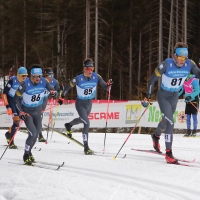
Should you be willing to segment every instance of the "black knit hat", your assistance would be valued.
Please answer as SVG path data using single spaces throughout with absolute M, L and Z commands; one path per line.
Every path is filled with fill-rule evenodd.
M 44 70 L 44 75 L 49 75 L 54 74 L 53 70 L 51 68 L 47 68 L 45 69 Z

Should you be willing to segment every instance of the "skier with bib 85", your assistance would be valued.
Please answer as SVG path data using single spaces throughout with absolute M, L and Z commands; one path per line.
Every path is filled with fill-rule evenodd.
M 7 83 L 5 87 L 2 96 L 3 101 L 4 99 L 4 105 L 6 106 L 7 112 L 8 115 L 12 115 L 13 117 L 13 124 L 10 128 L 5 134 L 6 139 L 8 144 L 10 143 L 10 139 L 14 136 L 16 130 L 19 125 L 20 120 L 19 115 L 19 113 L 16 107 L 14 100 L 14 96 L 16 91 L 23 81 L 25 81 L 28 75 L 27 70 L 25 67 L 20 67 L 17 72 L 17 76 L 12 76 L 12 77 Z M 14 141 L 13 139 L 9 147 L 11 149 L 17 149 L 17 147 L 14 143 Z
M 113 84 L 112 79 L 109 79 L 107 83 L 104 81 L 100 75 L 94 72 L 93 73 L 94 68 L 93 61 L 91 58 L 86 58 L 83 62 L 83 73 L 77 76 L 70 81 L 65 87 L 61 96 L 63 98 L 60 98 L 58 102 L 62 102 L 65 96 L 69 90 L 75 86 L 76 86 L 77 91 L 77 95 L 76 104 L 75 102 L 76 109 L 79 115 L 79 118 L 75 118 L 70 122 L 65 124 L 65 126 L 67 133 L 69 137 L 72 137 L 72 133 L 71 128 L 74 125 L 78 124 L 83 123 L 84 126 L 82 132 L 84 147 L 84 151 L 85 155 L 92 155 L 93 153 L 90 149 L 88 145 L 88 134 L 90 123 L 88 116 L 91 111 L 92 107 L 92 99 L 95 97 L 97 84 L 100 84 L 105 90 L 109 90 L 111 85 Z
M 168 58 L 159 65 L 155 70 L 149 81 L 146 96 L 142 102 L 141 102 L 144 107 L 146 107 L 149 105 L 154 86 L 155 82 L 161 78 L 161 83 L 160 88 L 157 92 L 157 100 L 162 114 L 162 118 L 156 129 L 155 133 L 150 136 L 152 136 L 153 146 L 156 151 L 160 153 L 160 145 L 159 141 L 161 133 L 165 133 L 165 138 L 166 154 L 165 158 L 167 163 L 176 164 L 179 162 L 175 159 L 172 153 L 173 132 L 174 126 L 174 122 L 173 115 L 176 109 L 177 104 L 179 96 L 179 91 L 183 85 L 186 79 L 190 73 L 195 74 L 197 78 L 200 78 L 200 70 L 192 60 L 188 58 L 188 45 L 182 42 L 177 42 L 174 48 L 174 53 L 173 58 Z
M 189 74 L 185 81 L 183 86 L 179 92 L 179 96 L 185 93 L 185 103 L 186 101 L 185 112 L 186 116 L 187 130 L 186 134 L 184 136 L 188 137 L 189 136 L 196 136 L 197 127 L 198 121 L 197 117 L 198 111 L 196 108 L 199 108 L 199 81 L 196 77 L 195 79 L 195 75 Z M 191 133 L 191 115 L 193 119 L 193 130 Z M 192 105 L 193 103 L 195 106 L 195 107 Z
M 31 151 L 37 139 L 39 133 L 41 132 L 42 128 L 42 105 L 44 97 L 45 90 L 47 89 L 52 97 L 56 97 L 57 93 L 47 80 L 43 77 L 42 76 L 42 69 L 40 65 L 36 64 L 33 64 L 31 70 L 31 77 L 26 79 L 17 90 L 14 97 L 16 105 L 17 108 L 19 112 L 19 116 L 25 123 L 29 134 L 27 139 L 25 143 L 25 149 L 23 158 L 24 162 L 27 165 L 31 165 L 33 161 L 34 162 L 35 162 L 35 158 L 33 156 Z M 22 105 L 20 100 L 22 97 Z

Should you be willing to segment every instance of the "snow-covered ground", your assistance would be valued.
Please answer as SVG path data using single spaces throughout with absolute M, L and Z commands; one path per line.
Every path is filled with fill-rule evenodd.
M 27 134 L 18 131 L 15 140 L 15 144 L 19 146 L 18 150 L 8 149 L 4 155 L 0 162 L 0 200 L 83 200 L 169 200 L 200 200 L 200 138 L 185 138 L 180 134 L 174 135 L 173 154 L 177 157 L 191 160 L 195 158 L 195 162 L 191 164 L 197 167 L 190 167 L 167 164 L 163 156 L 130 150 L 131 148 L 148 149 L 152 149 L 152 144 L 150 135 L 139 135 L 137 134 L 131 135 L 115 160 L 113 158 L 117 153 L 129 134 L 107 134 L 106 143 L 105 154 L 102 153 L 104 141 L 104 134 L 100 133 L 90 133 L 89 138 L 90 148 L 97 152 L 103 156 L 87 156 L 83 154 L 83 148 L 55 132 L 48 144 L 36 142 L 35 148 L 32 152 L 36 160 L 54 163 L 60 163 L 65 162 L 65 165 L 58 170 L 47 169 L 22 165 L 12 163 L 22 163 L 23 149 Z M 6 148 L 6 142 L 4 134 L 6 130 L 0 130 L 0 156 Z M 81 133 L 74 133 L 73 136 L 80 141 L 82 141 Z M 161 148 L 164 152 L 164 135 L 161 138 Z M 122 158 L 125 153 L 127 158 Z

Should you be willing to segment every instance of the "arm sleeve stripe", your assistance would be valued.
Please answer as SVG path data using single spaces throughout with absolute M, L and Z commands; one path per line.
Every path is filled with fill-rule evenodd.
M 156 67 L 155 72 L 156 76 L 161 77 L 161 75 L 157 68 Z
M 16 90 L 16 95 L 21 97 L 22 95 L 17 91 Z

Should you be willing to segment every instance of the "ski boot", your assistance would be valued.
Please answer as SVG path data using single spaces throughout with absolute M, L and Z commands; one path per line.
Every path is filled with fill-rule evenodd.
M 9 132 L 8 130 L 5 134 L 6 140 L 9 145 L 10 141 L 11 137 L 10 138 L 11 134 Z
M 72 125 L 71 127 L 70 123 L 65 123 L 66 132 L 68 137 L 72 138 L 72 133 L 71 129 Z
M 46 141 L 43 136 L 42 133 L 39 133 L 38 140 L 40 142 L 46 142 Z
M 31 163 L 36 163 L 35 159 L 31 152 L 29 154 L 29 159 L 33 162 Z
M 198 131 L 194 130 L 193 129 L 191 136 L 194 137 L 196 136 L 196 132 Z
M 94 155 L 94 152 L 89 148 L 88 143 L 84 142 L 84 151 L 85 155 Z
M 166 155 L 165 159 L 166 157 L 166 162 L 170 164 L 178 164 L 178 160 L 174 158 L 173 153 L 172 155 L 172 150 L 166 150 Z
M 30 155 L 28 154 L 24 154 L 23 158 L 25 166 L 26 165 L 32 165 L 32 160 L 31 162 Z
M 159 145 L 160 136 L 156 136 L 155 133 L 151 135 L 153 143 L 153 145 L 154 149 L 158 152 L 162 152 L 160 150 L 160 143 Z
M 9 149 L 17 149 L 17 147 L 14 143 L 14 141 L 12 141 L 9 146 Z
M 185 135 L 183 136 L 185 137 L 189 137 L 191 134 L 191 130 L 189 129 L 187 129 L 187 131 Z

